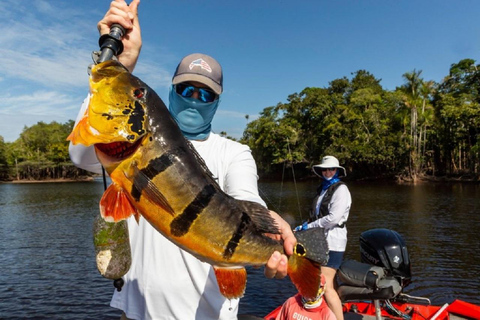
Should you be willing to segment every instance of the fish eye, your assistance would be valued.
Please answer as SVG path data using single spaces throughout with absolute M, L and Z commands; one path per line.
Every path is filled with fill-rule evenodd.
M 139 99 L 143 97 L 145 93 L 145 88 L 138 88 L 134 90 L 133 94 L 135 98 Z

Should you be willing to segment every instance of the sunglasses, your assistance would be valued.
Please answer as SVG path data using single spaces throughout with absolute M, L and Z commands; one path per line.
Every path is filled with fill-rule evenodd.
M 321 171 L 324 172 L 328 170 L 329 171 L 334 171 L 337 169 L 335 168 L 322 168 Z
M 175 85 L 175 89 L 177 94 L 181 95 L 182 97 L 189 98 L 193 96 L 194 92 L 198 92 L 198 97 L 197 99 L 202 101 L 203 102 L 208 103 L 212 102 L 217 98 L 217 94 L 211 90 L 207 88 L 198 88 L 192 85 L 180 83 L 180 84 Z

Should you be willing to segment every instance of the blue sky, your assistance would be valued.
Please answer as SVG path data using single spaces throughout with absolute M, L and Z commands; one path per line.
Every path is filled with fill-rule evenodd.
M 172 75 L 179 60 L 188 53 L 201 52 L 215 57 L 224 67 L 224 95 L 212 127 L 215 132 L 225 131 L 233 137 L 241 137 L 246 124 L 245 114 L 254 120 L 264 108 L 286 101 L 288 95 L 302 90 L 306 87 L 325 87 L 334 79 L 351 76 L 352 72 L 363 68 L 381 80 L 382 87 L 391 90 L 403 84 L 402 74 L 416 69 L 423 70 L 422 76 L 426 80 L 441 81 L 448 73 L 450 65 L 466 58 L 478 59 L 480 52 L 480 0 L 446 1 L 392 1 L 384 0 L 328 1 L 246 0 L 242 1 L 220 0 L 189 1 L 185 0 L 142 0 L 139 11 L 143 37 L 142 53 L 134 73 L 156 90 L 159 95 L 166 100 Z M 0 133 L 8 143 L 16 140 L 24 127 L 33 125 L 39 121 L 63 123 L 75 118 L 88 89 L 87 66 L 91 63 L 90 52 L 98 49 L 98 35 L 96 24 L 104 15 L 110 5 L 110 0 L 3 0 L 0 4 L 1 27 L 0 34 Z

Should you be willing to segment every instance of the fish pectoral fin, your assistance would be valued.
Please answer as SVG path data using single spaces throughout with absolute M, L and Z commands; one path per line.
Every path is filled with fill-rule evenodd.
M 134 169 L 134 175 L 133 184 L 136 189 L 144 193 L 145 196 L 151 201 L 157 205 L 161 207 L 167 212 L 173 216 L 175 216 L 175 213 L 173 209 L 170 205 L 165 197 L 155 185 L 150 178 L 141 171 L 136 166 Z
M 105 221 L 110 222 L 117 222 L 126 219 L 132 215 L 139 215 L 138 211 L 127 196 L 127 194 L 118 184 L 112 183 L 107 189 L 104 193 L 100 201 L 100 212 Z
M 222 295 L 229 299 L 241 298 L 244 294 L 246 286 L 247 273 L 244 267 L 232 268 L 226 268 L 218 267 L 214 266 L 214 269 L 220 291 Z

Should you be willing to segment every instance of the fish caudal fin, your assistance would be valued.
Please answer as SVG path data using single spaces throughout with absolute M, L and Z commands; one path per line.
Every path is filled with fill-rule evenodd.
M 132 204 L 125 191 L 121 187 L 114 183 L 107 188 L 101 199 L 100 204 L 100 212 L 105 221 L 110 222 L 117 222 L 126 219 L 132 215 L 138 216 L 139 214 L 136 208 Z
M 229 299 L 241 298 L 244 294 L 246 286 L 247 274 L 246 270 L 242 267 L 238 268 L 228 268 L 214 267 L 215 273 L 221 294 Z
M 323 228 L 314 228 L 304 231 L 295 233 L 297 240 L 297 244 L 293 255 L 289 257 L 288 266 L 288 274 L 291 280 L 294 284 L 301 295 L 308 299 L 313 299 L 317 296 L 321 283 L 321 271 L 320 267 L 328 262 L 328 246 Z

